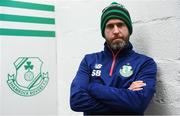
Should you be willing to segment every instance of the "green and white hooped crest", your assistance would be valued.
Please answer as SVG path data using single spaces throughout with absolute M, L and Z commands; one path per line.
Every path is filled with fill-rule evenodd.
M 129 63 L 127 64 L 122 66 L 122 67 L 119 72 L 120 72 L 120 75 L 124 77 L 130 77 L 133 73 L 132 66 L 129 65 Z
M 32 96 L 33 96 L 39 93 L 45 88 L 48 83 L 49 79 L 48 74 L 48 72 L 44 73 L 42 73 L 41 68 L 42 70 L 43 61 L 41 60 L 37 57 L 20 57 L 14 62 L 15 70 L 16 68 L 16 73 L 11 75 L 9 73 L 8 75 L 8 79 L 7 81 L 8 85 L 11 89 L 13 91 L 17 94 L 21 96 L 27 96 L 25 97 Z

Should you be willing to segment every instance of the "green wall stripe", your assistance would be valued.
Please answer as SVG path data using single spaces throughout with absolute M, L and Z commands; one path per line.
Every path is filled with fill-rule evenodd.
M 54 11 L 54 9 L 55 9 L 53 5 L 40 4 L 27 2 L 14 1 L 10 0 L 0 0 L 0 6 L 12 7 L 19 8 L 30 9 L 37 10 L 50 11 Z
M 0 20 L 3 21 L 7 21 L 20 22 L 24 22 L 35 23 L 50 24 L 55 24 L 55 19 L 51 18 L 36 17 L 28 16 L 13 15 L 7 14 L 0 14 Z
M 0 28 L 0 35 L 4 35 L 7 36 L 5 35 L 10 36 L 30 36 L 45 37 L 55 37 L 55 31 L 49 31 L 35 30 L 26 30 L 16 29 L 12 29 Z

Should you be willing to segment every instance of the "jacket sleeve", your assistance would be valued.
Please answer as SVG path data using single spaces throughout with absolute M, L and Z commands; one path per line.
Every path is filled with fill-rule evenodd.
M 89 84 L 90 72 L 89 68 L 86 61 L 86 58 L 84 58 L 81 63 L 77 73 L 71 85 L 70 98 L 70 103 L 71 109 L 75 111 L 84 112 L 88 113 L 89 112 L 94 113 L 98 113 L 102 112 L 107 111 L 110 109 L 102 103 L 99 102 L 94 98 L 90 96 L 87 90 Z
M 156 76 L 157 68 L 155 62 L 151 59 L 147 61 L 146 61 L 142 67 L 141 68 L 136 78 L 136 80 L 143 80 L 146 84 L 147 85 L 143 87 L 143 90 L 136 91 L 132 91 L 128 89 L 118 88 L 106 86 L 98 83 L 94 83 L 90 84 L 88 89 L 91 95 L 103 103 L 104 103 L 110 106 L 114 109 L 122 109 L 120 108 L 126 109 L 139 113 L 143 113 L 153 96 L 155 91 Z

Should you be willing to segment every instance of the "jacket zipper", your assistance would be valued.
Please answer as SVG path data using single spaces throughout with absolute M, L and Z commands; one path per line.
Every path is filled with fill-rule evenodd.
M 113 60 L 111 66 L 109 74 L 109 76 L 112 76 L 114 69 L 116 61 L 116 58 L 120 51 L 120 49 L 116 54 L 115 56 L 112 50 L 111 51 L 113 56 Z

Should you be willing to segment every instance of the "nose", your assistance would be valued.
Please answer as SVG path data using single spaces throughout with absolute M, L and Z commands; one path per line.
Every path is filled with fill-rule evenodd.
M 119 29 L 117 25 L 114 25 L 113 32 L 114 34 L 118 34 L 119 33 Z

